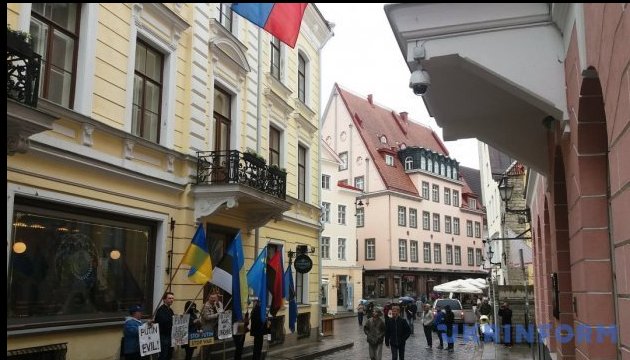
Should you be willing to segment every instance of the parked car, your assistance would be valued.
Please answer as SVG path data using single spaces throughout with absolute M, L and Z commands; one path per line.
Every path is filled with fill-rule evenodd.
M 464 311 L 460 301 L 456 299 L 436 299 L 433 305 L 433 310 L 434 316 L 437 311 L 436 309 L 439 305 L 443 310 L 449 304 L 454 314 L 454 323 L 464 323 Z

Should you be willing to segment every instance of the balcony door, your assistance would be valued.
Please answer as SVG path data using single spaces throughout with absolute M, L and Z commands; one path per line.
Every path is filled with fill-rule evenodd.
M 229 158 L 231 127 L 231 105 L 232 99 L 231 95 L 226 92 L 219 87 L 215 87 L 214 98 L 214 147 L 215 155 L 213 163 L 212 182 L 223 183 L 227 182 L 229 178 Z

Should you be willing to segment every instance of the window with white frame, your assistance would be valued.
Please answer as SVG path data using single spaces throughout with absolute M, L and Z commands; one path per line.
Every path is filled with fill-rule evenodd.
M 412 228 L 417 228 L 417 209 L 411 208 L 409 210 L 409 226 Z
M 426 211 L 423 211 L 423 229 L 426 230 L 430 230 L 430 213 Z
M 401 226 L 406 226 L 406 207 L 400 206 L 398 206 L 398 225 Z
M 480 222 L 474 222 L 474 229 L 475 237 L 480 238 L 481 236 L 481 226 Z
M 132 126 L 131 130 L 133 134 L 153 142 L 158 143 L 160 138 L 161 104 L 163 81 L 162 82 L 163 66 L 163 55 L 158 51 L 139 39 L 136 44 L 136 51 L 133 95 Z M 220 119 L 231 123 L 229 112 L 227 116 L 224 114 L 220 114 Z M 215 117 L 218 112 L 215 105 Z
M 364 190 L 364 176 L 357 176 L 359 177 L 355 177 L 354 182 L 354 186 L 359 189 Z
M 439 185 L 435 184 L 433 184 L 432 187 L 432 201 L 435 202 L 439 202 Z
M 341 161 L 341 164 L 339 164 L 339 171 L 346 170 L 348 167 L 348 154 L 347 152 L 343 152 L 339 154 L 339 157 Z
M 433 244 L 434 248 L 434 261 L 436 264 L 440 264 L 441 262 L 441 244 L 437 243 L 435 243 Z
M 455 260 L 455 265 L 461 265 L 461 247 L 459 246 L 455 246 L 454 250 Z
M 451 193 L 450 188 L 444 187 L 444 204 L 447 205 L 451 205 Z
M 451 234 L 452 231 L 451 216 L 445 216 L 445 233 L 450 234 Z
M 366 239 L 365 242 L 365 260 L 375 260 L 375 239 L 371 238 L 372 239 Z
M 410 240 L 410 261 L 413 262 L 418 262 L 418 242 L 414 240 Z
M 482 264 L 482 250 L 478 248 L 476 249 L 475 250 L 476 264 L 477 266 L 481 266 Z
M 473 237 L 473 224 L 471 220 L 467 220 L 466 224 L 467 228 L 467 236 L 469 237 Z
M 344 238 L 338 238 L 338 259 L 341 260 L 346 260 L 346 239 Z
M 217 16 L 216 18 L 219 23 L 230 32 L 233 32 L 233 13 L 231 7 L 231 3 L 217 3 Z
M 323 174 L 322 177 L 322 189 L 330 190 L 330 175 L 327 175 Z
M 282 77 L 281 61 L 280 60 L 281 51 L 280 40 L 274 36 L 271 41 L 271 74 L 276 80 L 280 81 Z
M 423 259 L 424 263 L 431 263 L 431 243 L 427 242 L 424 242 L 423 245 Z
M 281 131 L 271 125 L 270 129 L 269 140 L 269 165 L 275 165 L 280 167 L 281 142 Z
M 306 103 L 306 82 L 307 62 L 302 54 L 298 54 L 298 98 L 302 103 Z
M 346 206 L 344 205 L 338 205 L 338 224 L 343 225 L 347 224 L 346 223 Z
M 356 210 L 356 227 L 363 227 L 364 225 L 365 214 L 364 209 L 363 207 L 358 207 Z
M 330 212 L 331 204 L 328 202 L 322 202 L 322 221 L 325 223 L 330 223 Z
M 468 261 L 468 265 L 470 266 L 474 266 L 475 264 L 474 249 L 469 247 L 470 248 L 467 248 Z
M 433 231 L 438 232 L 440 231 L 440 214 L 434 213 L 433 216 Z
M 409 156 L 405 158 L 405 170 L 412 170 L 413 168 L 413 158 L 410 156 Z
M 386 165 L 390 166 L 394 166 L 394 157 L 392 155 L 386 154 L 385 157 L 385 161 Z
M 453 256 L 452 251 L 453 253 L 452 245 L 448 245 L 447 243 L 446 248 L 446 264 L 451 265 L 453 264 Z
M 461 206 L 459 204 L 459 191 L 455 190 L 452 191 L 453 197 L 452 202 L 453 206 L 457 207 Z
M 41 60 L 39 86 L 39 96 L 68 108 L 72 108 L 76 79 L 76 57 L 80 31 L 81 5 L 77 3 L 33 3 L 31 9 L 31 18 L 29 31 L 34 52 L 42 56 Z
M 321 255 L 322 259 L 330 259 L 330 237 L 322 237 L 321 244 Z
M 429 197 L 429 183 L 423 181 L 422 184 L 422 198 L 427 199 L 428 201 Z
M 469 208 L 470 209 L 476 210 L 477 208 L 477 200 L 473 198 L 468 198 L 468 202 Z
M 453 234 L 456 235 L 460 235 L 460 219 L 456 217 L 454 218 L 453 219 Z
M 306 167 L 307 155 L 307 150 L 303 145 L 298 145 L 298 200 L 306 201 L 306 181 L 307 177 L 306 173 L 307 165 Z
M 407 240 L 403 239 L 399 239 L 399 261 L 407 261 Z

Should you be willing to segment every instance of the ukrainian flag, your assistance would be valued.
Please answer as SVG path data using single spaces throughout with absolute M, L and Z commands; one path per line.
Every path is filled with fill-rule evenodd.
M 204 284 L 212 278 L 212 264 L 206 240 L 205 232 L 203 226 L 200 224 L 181 262 L 191 266 L 188 275 L 189 279 L 198 284 Z

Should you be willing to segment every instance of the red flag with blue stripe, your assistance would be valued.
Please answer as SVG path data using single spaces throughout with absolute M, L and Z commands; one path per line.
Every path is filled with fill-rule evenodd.
M 309 3 L 233 3 L 231 7 L 233 11 L 263 29 L 283 42 L 292 48 L 294 48 L 298 37 L 304 12 Z

